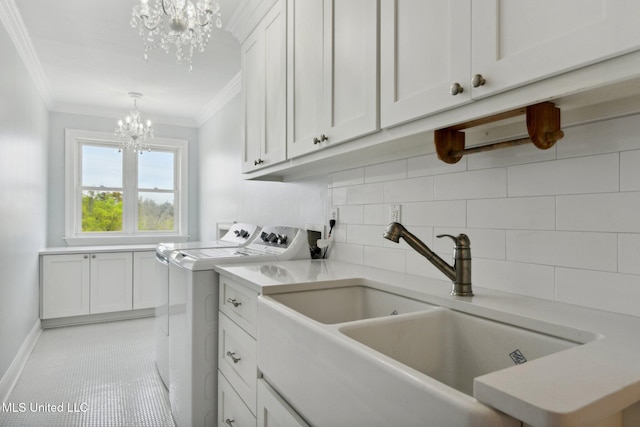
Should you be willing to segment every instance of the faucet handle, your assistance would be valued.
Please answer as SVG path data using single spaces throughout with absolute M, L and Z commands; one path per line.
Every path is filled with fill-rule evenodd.
M 459 234 L 458 236 L 454 236 L 449 234 L 443 234 L 435 236 L 438 238 L 447 237 L 448 237 L 452 239 L 456 248 L 466 248 L 470 247 L 470 241 L 469 237 L 465 234 Z

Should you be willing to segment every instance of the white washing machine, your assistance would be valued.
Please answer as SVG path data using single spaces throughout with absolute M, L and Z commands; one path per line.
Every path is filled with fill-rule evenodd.
M 169 320 L 168 310 L 169 306 L 169 258 L 171 253 L 177 250 L 230 247 L 239 247 L 248 245 L 259 233 L 261 229 L 258 225 L 243 223 L 234 223 L 226 234 L 220 240 L 197 242 L 173 243 L 160 243 L 156 248 L 156 266 L 155 271 L 156 297 L 155 357 L 156 366 L 162 380 L 167 388 L 169 388 Z
M 178 427 L 217 426 L 217 375 L 219 275 L 212 269 L 221 264 L 298 259 L 310 259 L 310 253 L 306 230 L 283 226 L 264 226 L 259 236 L 243 248 L 219 248 L 180 250 L 173 252 L 170 257 L 169 272 L 170 293 L 169 318 L 170 377 L 169 395 L 173 417 Z

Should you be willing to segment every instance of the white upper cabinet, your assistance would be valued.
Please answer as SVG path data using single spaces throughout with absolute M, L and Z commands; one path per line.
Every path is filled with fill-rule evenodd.
M 380 31 L 380 104 L 381 124 L 383 128 L 404 122 L 470 101 L 471 92 L 469 88 L 471 18 L 470 13 L 470 0 L 381 0 Z
M 636 0 L 472 0 L 381 0 L 380 33 L 381 66 L 380 97 L 381 126 L 385 128 L 455 107 L 467 102 L 543 79 L 640 48 L 640 3 Z
M 288 112 L 287 153 L 290 158 L 374 132 L 378 129 L 377 105 L 378 101 L 377 42 L 377 30 L 378 2 L 370 0 L 337 1 L 333 0 L 288 0 Z
M 243 75 L 244 114 L 245 118 L 243 148 L 242 171 L 246 172 L 286 160 L 286 0 L 278 0 L 258 26 L 242 45 L 241 56 Z
M 634 50 L 640 48 L 640 2 L 636 0 L 505 0 L 472 0 L 472 60 L 471 75 L 480 74 L 486 78 L 486 85 L 473 89 L 473 98 L 480 97 L 518 86 Z

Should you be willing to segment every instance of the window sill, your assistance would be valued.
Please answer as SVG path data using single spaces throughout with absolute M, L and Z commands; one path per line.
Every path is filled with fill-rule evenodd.
M 157 244 L 161 242 L 172 242 L 179 243 L 186 242 L 190 236 L 186 235 L 178 235 L 174 234 L 158 235 L 117 236 L 100 236 L 66 237 L 63 238 L 66 242 L 68 246 L 92 246 L 115 245 L 153 244 Z

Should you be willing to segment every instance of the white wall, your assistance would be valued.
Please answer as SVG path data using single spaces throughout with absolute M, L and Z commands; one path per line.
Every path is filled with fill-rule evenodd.
M 37 90 L 4 27 L 0 24 L 0 50 L 2 57 L 0 68 L 0 198 L 0 306 L 0 379 L 5 374 L 28 333 L 39 319 L 38 251 L 45 246 L 47 197 L 46 179 L 47 175 L 47 142 L 48 112 Z
M 200 129 L 199 139 L 200 143 L 200 230 L 202 240 L 214 239 L 216 235 L 216 222 L 236 221 L 256 223 L 260 225 L 279 224 L 304 227 L 306 223 L 326 224 L 327 206 L 327 177 L 313 178 L 295 182 L 265 182 L 244 180 L 241 172 L 242 104 L 240 95 L 236 95 L 204 125 Z
M 399 245 L 380 237 L 389 221 L 388 207 L 392 204 L 401 204 L 401 223 L 446 259 L 451 259 L 452 243 L 450 239 L 437 239 L 435 235 L 466 233 L 470 236 L 473 261 L 473 282 L 476 287 L 484 287 L 633 315 L 640 316 L 640 116 L 633 116 L 567 129 L 565 137 L 549 150 L 541 151 L 531 145 L 468 156 L 454 166 L 438 161 L 435 154 L 344 171 L 330 175 L 330 203 L 339 209 L 339 225 L 335 231 L 336 244 L 330 254 L 330 258 L 437 278 L 445 277 L 403 242 Z
M 47 246 L 53 247 L 67 246 L 63 239 L 65 232 L 64 210 L 65 192 L 65 128 L 113 133 L 118 120 L 111 118 L 52 112 L 50 116 L 49 143 L 49 168 L 48 183 L 49 199 L 47 211 L 48 221 Z M 194 128 L 154 124 L 154 135 L 158 137 L 184 139 L 189 141 L 189 229 L 190 241 L 199 239 L 198 220 L 199 207 L 198 202 L 198 131 Z

